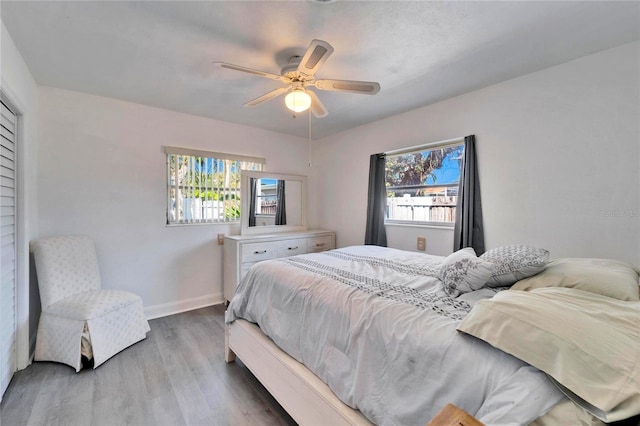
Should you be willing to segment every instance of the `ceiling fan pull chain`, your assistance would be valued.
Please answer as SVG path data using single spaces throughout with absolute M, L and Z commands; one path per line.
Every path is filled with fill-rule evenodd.
M 311 155 L 311 121 L 312 119 L 311 114 L 311 110 L 309 110 L 308 113 L 308 166 L 312 168 Z

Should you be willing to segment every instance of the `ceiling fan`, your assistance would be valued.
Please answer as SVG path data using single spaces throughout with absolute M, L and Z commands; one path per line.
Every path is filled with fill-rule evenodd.
M 282 82 L 286 85 L 245 103 L 244 107 L 253 107 L 268 101 L 282 94 L 289 92 L 285 98 L 285 103 L 289 109 L 295 112 L 301 112 L 310 108 L 316 117 L 325 117 L 328 112 L 315 93 L 309 88 L 314 87 L 320 90 L 349 92 L 372 95 L 376 94 L 380 89 L 379 83 L 375 82 L 344 80 L 331 80 L 325 79 L 317 80 L 313 77 L 320 67 L 335 50 L 327 41 L 313 39 L 303 56 L 293 56 L 287 65 L 282 68 L 280 75 L 274 74 L 223 62 L 216 62 L 217 65 L 223 68 L 239 71 Z

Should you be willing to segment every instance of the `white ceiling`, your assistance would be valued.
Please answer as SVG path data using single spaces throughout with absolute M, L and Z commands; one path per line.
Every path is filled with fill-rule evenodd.
M 329 111 L 327 118 L 313 119 L 311 136 L 315 139 L 570 60 L 640 38 L 640 2 L 588 1 L 517 2 L 453 1 L 283 1 L 146 1 L 130 2 L 2 1 L 0 7 L 2 19 L 38 84 L 85 92 L 305 137 L 308 133 L 306 113 L 295 119 L 284 106 L 283 96 L 253 108 L 244 108 L 242 104 L 280 86 L 278 82 L 213 66 L 212 61 L 224 61 L 278 74 L 291 55 L 302 54 L 313 38 L 327 40 L 336 50 L 317 74 L 316 78 L 378 81 L 383 89 L 375 96 L 320 91 L 316 92 Z

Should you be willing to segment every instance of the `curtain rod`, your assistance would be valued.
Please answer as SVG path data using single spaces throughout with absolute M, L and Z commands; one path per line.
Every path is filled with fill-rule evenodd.
M 386 155 L 397 155 L 434 147 L 438 146 L 442 146 L 458 144 L 464 141 L 464 137 L 460 137 L 452 139 L 446 140 L 415 146 L 393 150 L 383 152 Z

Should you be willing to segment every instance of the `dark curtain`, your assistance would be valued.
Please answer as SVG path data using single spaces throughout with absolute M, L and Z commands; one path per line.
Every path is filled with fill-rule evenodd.
M 277 197 L 276 208 L 275 225 L 286 225 L 286 211 L 285 188 L 285 180 L 277 180 L 277 188 L 276 195 Z
M 477 164 L 475 144 L 475 135 L 465 136 L 465 145 L 462 169 L 461 171 L 456 209 L 456 216 L 454 228 L 454 251 L 471 246 L 479 257 L 485 250 L 480 187 Z
M 248 226 L 252 227 L 256 225 L 256 218 L 255 214 L 256 208 L 257 183 L 257 178 L 250 178 L 250 189 L 249 212 L 249 222 Z
M 376 245 L 386 247 L 387 245 L 386 233 L 384 224 L 386 208 L 385 166 L 385 154 L 372 154 L 370 158 L 369 183 L 368 192 L 367 220 L 365 238 L 365 245 Z

